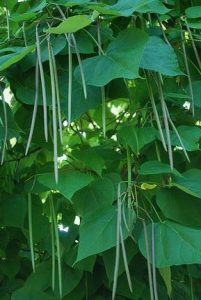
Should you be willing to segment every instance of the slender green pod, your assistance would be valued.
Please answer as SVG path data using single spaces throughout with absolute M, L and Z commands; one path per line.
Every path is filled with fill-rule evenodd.
M 191 97 L 191 107 L 193 117 L 195 113 L 194 102 L 194 97 L 193 88 L 190 72 L 188 61 L 186 50 L 184 39 L 184 35 L 182 31 L 182 27 L 181 29 L 181 42 L 182 48 L 184 59 L 185 66 L 188 79 L 190 95 Z M 180 25 L 181 27 L 181 24 Z
M 53 66 L 55 79 L 55 85 L 56 97 L 57 107 L 58 123 L 59 127 L 60 139 L 61 143 L 63 143 L 62 128 L 62 119 L 61 106 L 60 101 L 61 103 L 60 96 L 59 86 L 58 75 L 57 71 L 56 60 L 53 52 L 52 50 L 53 55 L 52 58 L 53 62 Z
M 8 121 L 7 112 L 6 103 L 3 91 L 1 85 L 0 86 L 0 91 L 2 102 L 3 109 L 4 121 L 3 123 L 4 127 L 4 138 L 2 144 L 2 149 L 1 160 L 1 164 L 3 164 L 5 155 L 7 139 L 8 137 Z
M 36 119 L 37 112 L 38 106 L 39 88 L 39 65 L 38 58 L 36 58 L 35 78 L 35 94 L 34 107 L 32 115 L 32 118 L 30 130 L 28 139 L 25 152 L 25 154 L 26 156 L 28 152 L 30 147 L 31 142 L 33 135 Z
M 47 40 L 48 44 L 48 49 L 49 61 L 50 75 L 51 83 L 52 101 L 52 110 L 53 128 L 53 138 L 54 156 L 54 168 L 55 180 L 57 184 L 58 182 L 58 165 L 57 161 L 58 157 L 58 148 L 57 129 L 57 118 L 56 99 L 56 94 L 55 79 L 53 57 L 53 52 L 52 47 L 50 42 L 50 38 L 49 35 Z
M 52 197 L 50 197 L 50 201 L 52 217 L 52 220 L 54 228 L 55 239 L 57 252 L 58 266 L 58 272 L 59 290 L 59 294 L 61 300 L 63 292 L 62 279 L 62 274 L 61 257 L 61 252 L 60 247 L 59 234 L 58 229 L 57 218 L 56 214 Z
M 47 99 L 46 90 L 45 79 L 43 67 L 41 55 L 40 41 L 38 29 L 38 24 L 36 27 L 36 47 L 38 59 L 39 64 L 40 76 L 42 91 L 43 105 L 43 109 L 44 127 L 44 133 L 46 141 L 48 140 L 48 128 L 47 111 Z
M 35 272 L 36 267 L 35 264 L 34 246 L 33 235 L 32 217 L 32 200 L 31 193 L 28 193 L 28 220 L 29 236 L 29 241 L 30 247 L 31 259 L 33 272 Z

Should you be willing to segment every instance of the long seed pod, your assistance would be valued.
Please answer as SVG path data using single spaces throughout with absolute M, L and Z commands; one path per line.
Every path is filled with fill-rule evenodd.
M 173 155 L 172 151 L 171 142 L 169 126 L 167 114 L 165 106 L 165 102 L 162 88 L 161 83 L 161 79 L 159 78 L 158 80 L 159 96 L 161 104 L 161 106 L 163 114 L 164 123 L 166 135 L 168 149 L 168 153 L 170 165 L 170 166 L 173 171 Z
M 33 112 L 32 117 L 31 125 L 28 139 L 25 152 L 25 154 L 26 156 L 29 150 L 32 138 L 35 125 L 36 118 L 38 106 L 39 87 L 39 65 L 38 58 L 36 58 L 36 62 L 35 77 L 35 96 Z
M 44 133 L 46 141 L 48 141 L 48 128 L 47 111 L 47 100 L 46 89 L 44 73 L 42 61 L 41 54 L 40 42 L 38 30 L 38 24 L 36 27 L 36 47 L 38 59 L 39 64 L 40 76 L 42 90 L 43 108 L 44 126 Z
M 55 250 L 55 236 L 53 220 L 52 211 L 52 207 L 50 202 L 50 207 L 51 217 L 52 221 L 51 219 L 51 239 L 52 255 L 52 290 L 54 293 L 55 289 L 55 279 L 56 275 L 55 260 L 56 255 Z
M 81 78 L 82 82 L 83 91 L 85 99 L 87 99 L 87 91 L 85 77 L 84 73 L 81 59 L 80 54 L 78 49 L 76 40 L 74 34 L 71 34 L 72 41 L 74 45 L 76 54 L 77 56 L 78 61 L 80 69 Z
M 186 50 L 184 39 L 184 35 L 182 31 L 182 26 L 181 28 L 181 42 L 182 48 L 184 59 L 186 71 L 188 79 L 190 94 L 191 98 L 191 102 L 192 106 L 191 104 L 192 115 L 194 116 L 195 112 L 194 103 L 194 97 L 193 88 L 190 72 L 188 61 Z M 181 24 L 180 25 L 181 27 Z
M 4 138 L 2 144 L 2 149 L 1 160 L 1 164 L 3 164 L 5 155 L 6 148 L 6 144 L 8 136 L 8 123 L 7 112 L 6 103 L 3 92 L 1 85 L 0 86 L 0 93 L 2 101 L 3 110 L 4 120 L 3 124 L 4 126 Z
M 115 298 L 116 291 L 117 287 L 118 273 L 119 268 L 120 252 L 120 236 L 121 218 L 121 197 L 120 184 L 118 185 L 117 206 L 117 220 L 116 237 L 116 252 L 115 259 L 114 276 L 113 283 L 112 296 L 112 300 L 116 299 Z
M 54 229 L 55 238 L 57 251 L 58 267 L 58 272 L 59 290 L 59 294 L 61 300 L 63 292 L 62 281 L 62 275 L 61 258 L 60 243 L 59 239 L 59 235 L 58 228 L 57 219 L 56 215 L 53 200 L 51 196 L 50 201 L 52 216 L 52 218 Z
M 71 119 L 72 102 L 72 52 L 70 43 L 70 39 L 71 35 L 69 33 L 68 38 L 69 42 L 68 43 L 68 68 L 69 72 L 68 76 L 69 74 L 68 83 L 68 124 L 70 127 Z
M 33 272 L 35 272 L 36 267 L 35 266 L 35 260 L 34 249 L 33 234 L 32 217 L 32 200 L 31 193 L 28 193 L 28 220 L 29 236 L 29 241 L 30 247 L 31 259 Z
M 145 221 L 143 220 L 142 219 L 144 234 L 145 243 L 147 258 L 148 275 L 149 281 L 150 295 L 150 299 L 153 300 L 154 300 L 153 283 L 151 268 L 150 256 L 149 245 L 147 230 Z
M 161 139 L 162 144 L 166 152 L 167 150 L 166 144 L 163 132 L 161 125 L 160 119 L 158 113 L 155 102 L 153 94 L 153 91 L 151 86 L 147 80 L 147 87 L 148 91 L 152 106 L 155 118 L 159 132 Z
M 152 242 L 152 267 L 153 283 L 153 288 L 154 292 L 155 300 L 158 300 L 158 296 L 157 283 L 156 274 L 155 257 L 155 226 L 153 221 L 152 223 L 152 240 L 151 238 Z
M 101 91 L 102 105 L 102 121 L 103 135 L 104 139 L 106 136 L 106 105 L 105 88 L 103 87 L 101 87 Z M 101 39 L 101 34 L 100 21 L 98 17 L 97 22 L 97 31 L 98 43 L 100 46 L 99 51 L 99 55 L 101 55 L 101 51 L 100 50 L 102 42 Z
M 122 250 L 123 258 L 126 274 L 129 287 L 130 291 L 133 292 L 132 283 L 129 269 L 128 264 L 127 256 L 125 247 L 124 242 L 122 229 L 120 226 L 120 234 L 121 246 Z
M 197 48 L 193 38 L 191 30 L 186 19 L 185 20 L 185 24 L 189 35 L 191 40 L 192 45 L 195 55 L 198 65 L 201 71 L 201 62 Z
M 56 98 L 57 105 L 58 119 L 59 129 L 60 135 L 60 139 L 61 143 L 63 143 L 62 130 L 62 118 L 60 100 L 60 96 L 59 85 L 57 69 L 55 57 L 53 52 L 53 66 L 55 78 L 55 82 Z
M 53 63 L 53 52 L 52 47 L 50 42 L 50 38 L 49 36 L 47 40 L 48 44 L 49 63 L 50 73 L 51 84 L 52 100 L 52 110 L 53 128 L 53 138 L 54 156 L 54 168 L 55 180 L 57 184 L 58 182 L 58 165 L 57 161 L 58 157 L 58 150 L 57 130 L 57 117 L 56 100 L 56 96 L 55 79 Z
M 186 157 L 188 162 L 190 162 L 190 159 L 187 152 L 184 144 L 181 137 L 180 136 L 180 135 L 171 118 L 166 104 L 165 105 L 165 106 L 169 122 L 177 137 L 179 141 L 183 151 Z

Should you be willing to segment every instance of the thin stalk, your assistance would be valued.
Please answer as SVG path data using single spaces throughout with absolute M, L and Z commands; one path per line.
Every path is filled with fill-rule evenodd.
M 116 250 L 115 261 L 114 274 L 113 285 L 112 296 L 112 300 L 116 299 L 115 298 L 116 291 L 117 287 L 118 273 L 119 268 L 120 252 L 120 236 L 121 218 L 121 202 L 120 187 L 120 183 L 118 186 L 118 191 L 117 208 L 117 221 L 116 238 Z
M 165 105 L 165 106 L 169 122 L 172 127 L 173 131 L 174 130 L 177 137 L 179 141 L 184 153 L 186 157 L 188 162 L 190 162 L 190 159 L 186 150 L 183 142 L 178 131 L 173 122 L 171 118 L 166 104 Z
M 85 99 L 87 99 L 87 91 L 85 77 L 84 73 L 81 59 L 80 54 L 78 49 L 76 40 L 74 34 L 71 34 L 72 39 L 75 49 L 75 50 L 77 57 L 80 69 L 81 78 L 82 82 L 83 91 Z
M 131 291 L 131 293 L 133 292 L 132 283 L 130 275 L 130 271 L 129 270 L 127 256 L 125 247 L 124 242 L 122 229 L 120 226 L 120 235 L 121 245 L 123 257 L 125 269 L 128 283 L 130 291 Z
M 56 245 L 57 250 L 58 266 L 58 271 L 59 289 L 59 294 L 61 300 L 63 292 L 62 281 L 62 275 L 61 258 L 60 244 L 59 237 L 58 228 L 57 219 L 56 215 L 53 200 L 51 196 L 50 200 L 52 213 L 52 217 L 54 229 Z
M 106 105 L 105 88 L 103 87 L 101 87 L 101 91 L 102 105 L 102 120 L 103 134 L 104 139 L 106 136 Z M 102 42 L 101 38 L 101 34 L 100 21 L 98 17 L 97 22 L 97 33 L 98 43 L 100 46 L 101 47 Z M 103 54 L 101 52 L 99 47 L 99 55 Z
M 173 48 L 172 47 L 169 41 L 163 28 L 163 25 L 158 15 L 157 16 L 157 17 L 160 27 L 163 37 L 165 41 L 169 46 L 169 47 Z
M 153 283 L 153 288 L 154 292 L 155 300 L 158 300 L 157 282 L 156 275 L 155 257 L 155 226 L 153 222 L 152 223 L 152 267 Z
M 167 114 L 165 106 L 165 102 L 160 78 L 159 77 L 158 83 L 159 93 L 161 105 L 162 110 L 163 114 L 164 123 L 166 135 L 167 140 L 168 152 L 169 160 L 171 169 L 173 170 L 173 156 L 171 144 L 170 132 L 169 127 Z
M 132 168 L 131 159 L 131 155 L 128 145 L 126 149 L 127 151 L 127 171 L 128 187 L 128 220 L 129 228 L 132 228 L 132 210 Z M 129 231 L 130 233 L 130 230 Z
M 49 63 L 50 73 L 51 84 L 52 100 L 52 110 L 53 128 L 53 138 L 54 156 L 54 168 L 55 180 L 57 184 L 58 182 L 58 169 L 57 160 L 58 156 L 57 133 L 57 119 L 56 100 L 56 96 L 55 79 L 53 63 L 53 51 L 50 43 L 50 39 L 49 36 L 47 40 L 48 44 Z
M 194 105 L 194 97 L 193 88 L 190 72 L 188 61 L 186 50 L 185 44 L 184 41 L 184 36 L 181 28 L 181 39 L 182 47 L 184 58 L 185 66 L 187 74 L 189 85 L 191 99 L 192 109 L 192 113 L 194 117 L 195 112 Z
M 68 43 L 68 63 L 69 71 L 68 88 L 68 124 L 70 127 L 71 119 L 72 102 L 72 55 L 71 46 L 69 42 Z M 68 37 L 70 41 L 70 33 L 68 36 Z
M 48 141 L 48 128 L 47 111 L 47 100 L 46 89 L 44 73 L 42 61 L 41 54 L 40 42 L 38 30 L 38 24 L 36 27 L 36 45 L 38 60 L 39 64 L 40 76 L 42 91 L 43 105 L 43 109 L 44 127 L 44 133 L 46 141 Z
M 62 144 L 63 143 L 62 128 L 62 118 L 60 100 L 60 95 L 59 86 L 58 75 L 57 71 L 56 60 L 54 54 L 53 55 L 53 66 L 55 78 L 55 82 L 56 98 L 57 106 L 58 120 L 60 136 L 60 140 Z
M 72 32 L 71 36 L 71 40 L 72 38 L 73 45 L 75 48 L 75 50 L 77 57 L 80 69 L 82 83 L 83 91 L 85 99 L 87 99 L 87 92 L 85 78 L 80 55 L 77 45 L 77 43 L 74 35 Z M 66 20 L 66 16 L 65 15 L 59 6 L 60 5 L 56 5 L 56 6 L 60 13 L 64 20 L 65 18 Z M 70 39 L 69 41 L 67 34 L 66 37 L 68 44 L 70 43 Z
M 190 37 L 193 48 L 197 62 L 200 69 L 201 69 L 201 61 L 199 56 L 198 51 L 193 38 L 192 33 L 188 24 L 187 20 L 185 20 L 185 24 Z
M 35 125 L 36 118 L 38 106 L 39 87 L 39 65 L 38 56 L 36 59 L 35 80 L 35 94 L 34 107 L 32 117 L 31 125 L 28 139 L 25 152 L 25 154 L 26 156 L 29 150 L 32 138 Z
M 22 27 L 24 42 L 26 48 L 28 44 L 27 45 L 27 40 L 25 28 L 25 23 L 24 21 Z
M 165 150 L 166 152 L 167 150 L 166 144 L 163 132 L 161 125 L 160 119 L 158 113 L 155 102 L 153 94 L 153 91 L 151 86 L 147 80 L 147 87 L 149 94 L 149 95 L 151 102 L 154 114 L 158 128 L 161 139 L 162 144 Z
M 105 53 L 102 48 L 100 44 L 99 45 L 99 41 L 98 43 L 95 38 L 94 38 L 92 34 L 89 33 L 91 32 L 89 32 L 85 29 L 82 30 L 87 33 L 89 36 L 94 42 L 98 48 L 99 52 L 101 55 L 105 55 Z
M 2 150 L 1 161 L 1 165 L 3 164 L 5 156 L 6 144 L 8 136 L 8 120 L 7 113 L 6 102 L 4 96 L 3 91 L 0 85 L 0 92 L 2 100 L 3 109 L 4 121 L 4 138 L 2 144 Z
M 56 255 L 55 250 L 55 240 L 54 225 L 52 220 L 51 225 L 51 239 L 52 255 L 52 290 L 54 293 L 55 289 L 55 273 L 56 275 L 55 259 Z M 52 219 L 52 209 L 50 204 L 51 217 Z
M 35 272 L 35 260 L 34 249 L 33 234 L 32 217 L 32 200 L 31 193 L 28 193 L 28 218 L 29 234 L 29 239 L 30 247 L 31 259 L 33 272 Z
M 9 42 L 10 40 L 10 27 L 9 16 L 9 12 L 7 8 L 7 6 L 5 3 L 5 10 L 6 16 L 7 30 L 7 38 Z M 5 0 L 4 2 L 6 2 Z
M 147 231 L 146 224 L 144 220 L 142 220 L 144 233 L 145 244 L 147 256 L 147 260 L 148 274 L 149 281 L 150 293 L 150 299 L 153 300 L 154 300 L 153 284 L 151 268 L 150 263 L 150 259 L 149 244 Z
M 191 276 L 189 276 L 190 284 L 191 300 L 195 300 L 194 291 L 193 284 L 193 280 Z

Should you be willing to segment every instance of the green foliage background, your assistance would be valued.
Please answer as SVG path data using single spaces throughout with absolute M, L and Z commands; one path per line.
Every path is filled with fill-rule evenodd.
M 0 300 L 7 300 L 75 300 L 105 300 L 114 298 L 118 300 L 201 299 L 201 154 L 200 149 L 201 127 L 201 61 L 200 57 L 201 0 L 117 0 L 100 1 L 84 0 L 44 0 L 30 1 L 0 0 L 0 147 L 1 153 L 0 180 Z M 32 124 L 34 135 L 30 134 Z

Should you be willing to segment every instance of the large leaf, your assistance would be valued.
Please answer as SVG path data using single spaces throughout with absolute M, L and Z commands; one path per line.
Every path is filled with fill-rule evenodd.
M 191 169 L 182 174 L 183 175 L 182 177 L 174 176 L 173 175 L 173 180 L 171 184 L 176 187 L 189 194 L 198 198 L 201 198 L 201 187 L 200 182 L 201 170 L 195 169 Z
M 178 126 L 177 129 L 184 145 L 186 150 L 189 151 L 195 151 L 200 149 L 199 145 L 199 141 L 201 138 L 201 128 L 197 126 Z M 181 145 L 175 132 L 174 131 L 171 135 L 171 141 L 172 145 L 177 146 L 181 146 Z
M 13 50 L 11 53 L 0 56 L 0 71 L 1 71 L 20 61 L 21 60 L 27 55 L 35 49 L 35 45 L 31 45 L 33 46 L 23 47 L 19 47 L 13 48 Z M 4 49 L 6 53 L 6 51 L 8 49 Z
M 179 175 L 178 171 L 174 169 L 173 171 L 170 166 L 167 164 L 163 163 L 159 161 L 148 161 L 144 163 L 140 166 L 139 174 L 142 175 L 149 175 L 160 174 L 164 174 L 173 173 Z
M 39 174 L 38 181 L 45 186 L 50 190 L 57 190 L 62 194 L 69 200 L 71 200 L 71 199 L 75 192 L 76 192 L 89 184 L 93 179 L 92 175 L 82 173 L 77 171 L 71 171 L 73 172 L 68 172 L 64 173 L 64 172 L 60 173 L 59 178 L 59 180 L 58 185 L 55 181 L 54 175 L 52 173 L 48 173 L 40 175 Z
M 200 217 L 201 211 L 201 200 L 197 198 L 191 196 L 185 193 L 174 188 L 172 189 L 164 189 L 164 188 L 157 191 L 156 198 L 157 204 L 160 208 L 166 218 L 168 218 L 172 220 L 188 226 L 201 226 L 201 221 Z
M 174 265 L 201 263 L 201 241 L 200 237 L 201 233 L 201 230 L 196 229 L 180 225 L 169 221 L 166 221 L 162 223 L 154 223 L 155 231 L 155 258 L 157 267 L 162 268 Z M 147 257 L 143 229 L 138 241 L 140 250 L 145 257 Z M 147 227 L 148 233 L 148 237 L 151 245 L 152 227 L 151 223 Z
M 194 103 L 195 107 L 197 107 L 201 108 L 201 96 L 200 98 L 201 92 L 201 81 L 199 80 L 195 81 L 193 81 L 192 84 L 193 95 L 194 99 Z M 187 91 L 189 96 L 188 97 L 188 101 L 191 97 L 190 94 L 190 90 L 191 88 L 188 84 L 187 89 Z
M 34 290 L 34 289 L 21 288 L 21 289 L 15 291 L 12 295 L 11 300 L 36 300 L 34 299 L 41 300 L 57 300 L 57 298 L 53 296 L 47 294 L 47 293 Z
M 1 209 L 0 214 L 0 226 L 11 226 L 19 228 L 23 228 L 25 218 L 27 209 L 27 205 L 26 198 L 22 195 L 16 195 L 2 194 L 0 200 Z
M 192 7 L 188 7 L 185 11 L 187 17 L 192 19 L 196 18 L 200 18 L 201 16 L 201 6 L 194 6 Z
M 117 216 L 117 209 L 112 206 L 104 208 L 100 208 L 87 215 L 83 220 L 80 227 L 80 239 L 78 251 L 77 262 L 89 256 L 100 253 L 113 247 L 116 245 L 116 238 Z M 128 231 L 123 227 L 124 237 L 125 239 L 128 235 Z
M 91 183 L 86 187 L 79 191 L 75 194 L 72 200 L 73 201 L 76 212 L 78 215 L 83 216 L 90 212 L 91 212 L 101 207 L 106 207 L 111 205 L 115 199 L 115 191 L 114 186 L 110 180 L 106 178 L 99 178 L 101 179 L 97 179 Z
M 86 15 L 77 15 L 75 16 L 69 17 L 69 18 L 63 21 L 56 27 L 49 28 L 47 31 L 49 33 L 56 34 L 60 34 L 73 33 L 87 26 L 92 23 L 93 19 Z
M 132 15 L 134 11 L 145 13 L 159 13 L 163 14 L 168 12 L 169 11 L 160 1 L 156 0 L 135 0 L 137 1 L 129 0 L 119 0 L 117 3 L 111 6 L 107 6 L 109 10 L 113 10 L 122 16 L 127 16 L 125 17 Z
M 119 130 L 118 135 L 121 142 L 126 146 L 126 145 L 130 146 L 130 147 L 136 155 L 139 155 L 140 151 L 145 145 L 150 143 L 154 141 L 156 136 L 156 132 L 154 128 L 153 127 L 149 127 L 137 128 L 133 126 L 135 125 L 130 124 L 126 124 L 128 125 L 124 126 Z
M 104 162 L 103 158 L 96 153 L 95 149 L 91 148 L 90 149 L 82 150 L 76 150 L 72 152 L 72 155 L 78 160 L 79 160 L 88 168 L 95 171 L 100 176 L 104 167 Z
M 142 54 L 145 44 L 147 40 L 147 35 L 142 31 L 138 29 L 134 28 L 129 28 L 128 30 L 122 31 L 116 39 L 110 43 L 104 55 L 97 56 L 87 59 L 83 61 L 83 68 L 87 84 L 97 86 L 104 86 L 110 81 L 116 78 L 127 78 L 131 79 L 139 77 L 139 67 Z M 78 66 L 75 70 L 75 76 L 80 82 L 80 70 Z M 93 74 L 93 76 L 90 75 Z
M 145 48 L 143 54 L 140 65 L 141 68 L 158 72 L 164 75 L 172 76 L 176 76 L 182 74 L 182 72 L 180 71 L 176 55 L 173 48 L 172 48 L 168 45 L 160 38 L 156 36 L 150 36 Z

